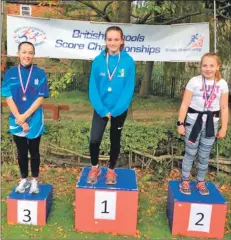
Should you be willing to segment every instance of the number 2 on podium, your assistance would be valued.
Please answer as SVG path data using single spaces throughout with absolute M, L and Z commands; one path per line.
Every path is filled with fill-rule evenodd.
M 212 205 L 206 204 L 191 204 L 189 219 L 188 231 L 192 231 L 209 232 L 210 230 L 210 225 L 212 214 Z

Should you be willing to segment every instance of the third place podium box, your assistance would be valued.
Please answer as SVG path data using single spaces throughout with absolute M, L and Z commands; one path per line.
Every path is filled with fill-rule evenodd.
M 213 183 L 207 181 L 207 186 L 209 190 L 210 194 L 206 196 L 201 195 L 196 188 L 196 182 L 190 182 L 191 191 L 191 195 L 187 195 L 183 194 L 179 191 L 179 187 L 180 181 L 169 181 L 168 192 L 167 212 L 168 218 L 172 233 L 172 235 L 179 235 L 195 237 L 206 238 L 223 238 L 224 234 L 226 215 L 227 206 L 227 202 Z
M 24 224 L 41 225 L 39 226 L 45 225 L 52 205 L 53 197 L 53 189 L 51 184 L 39 184 L 40 192 L 37 194 L 29 194 L 29 188 L 23 193 L 15 193 L 15 189 L 8 195 L 7 200 L 7 220 L 8 224 Z
M 94 185 L 86 183 L 88 174 L 91 168 L 89 167 L 84 167 L 80 178 L 76 186 L 75 195 L 75 229 L 79 231 L 101 233 L 99 232 L 129 235 L 135 235 L 136 233 L 138 208 L 138 190 L 135 170 L 128 169 L 115 169 L 117 176 L 117 183 L 114 185 L 107 185 L 105 182 L 106 168 L 101 168 L 101 174 L 98 179 L 97 183 Z

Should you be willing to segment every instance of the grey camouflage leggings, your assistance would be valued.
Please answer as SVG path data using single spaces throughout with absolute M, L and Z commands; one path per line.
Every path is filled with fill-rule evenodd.
M 191 168 L 196 155 L 198 152 L 198 165 L 197 180 L 200 181 L 204 181 L 206 173 L 208 167 L 208 163 L 211 151 L 216 138 L 217 137 L 206 137 L 205 132 L 206 134 L 205 127 L 205 123 L 204 123 L 195 143 L 192 143 L 188 141 L 193 125 L 195 121 L 194 119 L 187 117 L 187 118 L 186 122 L 191 125 L 185 127 L 186 134 L 185 135 L 185 154 L 183 159 L 182 168 L 182 179 L 184 180 L 188 180 L 190 175 Z M 215 136 L 216 136 L 218 129 L 218 122 L 214 122 L 214 124 Z

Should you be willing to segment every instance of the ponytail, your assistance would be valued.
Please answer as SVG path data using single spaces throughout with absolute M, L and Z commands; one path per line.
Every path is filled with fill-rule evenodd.
M 217 70 L 215 76 L 217 81 L 218 81 L 223 78 L 222 77 L 222 76 L 219 70 Z

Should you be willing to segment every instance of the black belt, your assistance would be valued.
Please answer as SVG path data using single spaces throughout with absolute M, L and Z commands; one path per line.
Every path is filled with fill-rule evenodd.
M 219 117 L 220 113 L 220 111 L 198 111 L 189 107 L 188 109 L 188 113 L 198 113 L 197 119 L 196 120 L 193 126 L 192 130 L 190 134 L 189 139 L 191 142 L 195 142 L 201 130 L 202 126 L 202 120 L 203 114 L 207 114 L 206 127 L 206 137 L 214 137 L 215 135 L 214 130 L 214 126 L 213 117 Z

